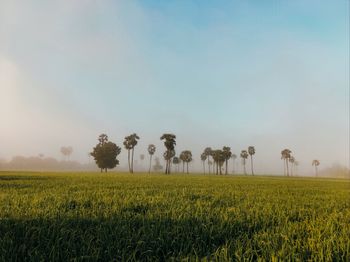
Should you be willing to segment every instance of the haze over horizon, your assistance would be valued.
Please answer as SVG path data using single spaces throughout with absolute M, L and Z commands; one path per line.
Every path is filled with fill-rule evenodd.
M 311 161 L 318 158 L 321 162 L 320 169 L 337 164 L 349 167 L 349 1 L 250 1 L 154 1 L 22 1 L 0 0 L 0 159 L 9 159 L 16 155 L 28 156 L 42 154 L 60 159 L 60 147 L 71 145 L 74 149 L 71 159 L 88 163 L 88 153 L 96 143 L 99 134 L 106 133 L 122 150 L 120 157 L 122 167 L 126 162 L 126 152 L 122 144 L 124 136 L 136 132 L 141 138 L 136 148 L 136 156 L 147 153 L 147 145 L 153 142 L 157 147 L 156 155 L 161 157 L 165 150 L 159 136 L 167 132 L 177 135 L 177 155 L 184 149 L 192 150 L 197 168 L 200 167 L 200 154 L 205 147 L 219 148 L 230 146 L 235 155 L 252 144 L 256 149 L 256 173 L 283 173 L 283 163 L 280 159 L 281 150 L 289 147 L 300 164 L 300 173 L 312 173 Z

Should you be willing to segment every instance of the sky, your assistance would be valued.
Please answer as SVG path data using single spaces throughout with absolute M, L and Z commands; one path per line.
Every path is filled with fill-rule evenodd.
M 192 150 L 195 159 L 194 166 L 200 168 L 199 156 L 205 147 L 219 148 L 229 145 L 237 155 L 252 144 L 256 149 L 256 168 L 258 173 L 281 173 L 284 167 L 279 155 L 282 149 L 289 148 L 300 163 L 300 171 L 306 174 L 312 172 L 311 161 L 319 158 L 322 169 L 336 164 L 349 165 L 349 0 L 330 1 L 297 0 L 289 1 L 234 1 L 180 0 L 158 1 L 154 0 L 96 1 L 89 0 L 39 1 L 0 0 L 0 158 L 8 160 L 15 155 L 29 156 L 41 154 L 61 159 L 60 146 L 73 146 L 72 160 L 90 162 L 88 155 L 101 133 L 107 133 L 111 141 L 121 146 L 125 135 L 136 132 L 141 138 L 135 154 L 146 154 L 148 143 L 157 145 L 156 155 L 161 156 L 165 149 L 159 137 L 164 133 L 174 133 L 177 137 L 177 152 L 187 149 Z M 126 164 L 124 149 L 120 156 L 122 167 Z

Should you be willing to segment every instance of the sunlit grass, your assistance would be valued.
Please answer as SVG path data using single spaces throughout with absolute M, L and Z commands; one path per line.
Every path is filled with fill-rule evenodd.
M 0 260 L 6 261 L 26 258 L 33 261 L 47 260 L 66 261 L 70 259 L 116 261 L 125 260 L 204 259 L 213 260 L 249 259 L 326 260 L 346 260 L 350 258 L 350 184 L 349 180 L 269 177 L 177 175 L 120 174 L 116 173 L 101 174 L 97 173 L 40 173 L 0 172 Z

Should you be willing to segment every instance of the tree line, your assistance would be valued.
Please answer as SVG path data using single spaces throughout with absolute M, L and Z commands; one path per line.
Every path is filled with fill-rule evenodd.
M 231 152 L 231 148 L 227 146 L 223 146 L 222 149 L 213 149 L 210 147 L 206 147 L 200 156 L 203 166 L 203 172 L 210 174 L 223 175 L 223 168 L 225 175 L 228 175 L 228 163 L 230 159 L 232 159 L 233 165 L 232 173 L 236 173 L 234 168 L 237 155 Z M 177 157 L 175 152 L 176 140 L 176 136 L 173 134 L 165 133 L 159 139 L 163 141 L 165 149 L 163 156 L 165 163 L 165 174 L 170 174 L 174 165 L 175 169 L 179 173 L 179 166 L 182 162 L 182 173 L 189 173 L 189 165 L 193 160 L 192 152 L 189 150 L 184 150 Z M 106 134 L 101 134 L 98 138 L 98 142 L 90 154 L 94 159 L 101 172 L 114 168 L 119 164 L 118 156 L 121 152 L 121 147 L 110 141 Z M 140 137 L 135 133 L 125 136 L 123 144 L 128 153 L 128 166 L 130 174 L 134 172 L 134 151 Z M 281 158 L 284 162 L 284 176 L 293 176 L 298 165 L 298 161 L 291 155 L 292 151 L 288 149 L 281 150 Z M 255 146 L 250 146 L 245 150 L 241 150 L 240 157 L 242 162 L 244 175 L 247 175 L 246 165 L 249 157 L 250 161 L 250 172 L 254 177 L 254 164 Z M 151 173 L 152 162 L 152 158 L 156 151 L 156 146 L 153 144 L 148 145 L 149 163 L 148 173 Z M 315 168 L 316 177 L 318 173 L 319 160 L 315 160 L 311 163 Z M 156 158 L 156 164 L 154 167 L 155 170 L 159 171 L 163 168 L 160 164 L 159 158 Z M 144 155 L 141 155 L 141 159 L 144 159 Z

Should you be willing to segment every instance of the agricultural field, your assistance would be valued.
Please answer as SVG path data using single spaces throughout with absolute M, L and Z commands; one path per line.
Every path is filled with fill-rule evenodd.
M 101 173 L 54 173 L 0 172 L 0 261 L 134 261 L 183 260 L 187 261 L 200 260 L 275 260 L 350 261 L 350 181 L 346 180 L 253 176 L 222 176 L 145 174 Z

